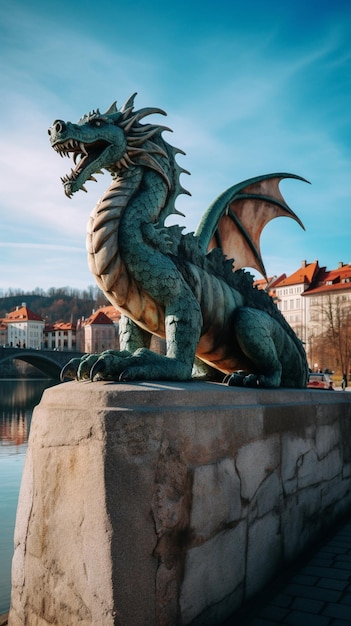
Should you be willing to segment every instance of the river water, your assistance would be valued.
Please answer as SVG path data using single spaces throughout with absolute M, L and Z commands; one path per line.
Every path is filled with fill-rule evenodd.
M 27 448 L 27 443 L 33 409 L 40 401 L 43 391 L 48 387 L 57 384 L 56 380 L 0 380 L 0 615 L 8 611 L 10 603 L 11 579 L 11 565 L 13 553 L 13 540 L 17 505 L 24 461 Z

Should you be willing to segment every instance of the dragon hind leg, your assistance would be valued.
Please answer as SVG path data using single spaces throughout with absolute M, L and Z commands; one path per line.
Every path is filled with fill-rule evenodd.
M 282 365 L 280 356 L 284 342 L 284 335 L 277 322 L 263 311 L 247 307 L 238 309 L 235 318 L 235 328 L 236 338 L 242 351 L 249 359 L 253 365 L 252 372 L 248 373 L 244 377 L 241 373 L 238 378 L 235 374 L 228 382 L 228 384 L 235 385 L 241 384 L 245 386 L 279 387 L 281 383 L 282 371 Z

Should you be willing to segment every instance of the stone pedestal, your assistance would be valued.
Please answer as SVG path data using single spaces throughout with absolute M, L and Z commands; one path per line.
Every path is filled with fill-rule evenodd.
M 212 383 L 71 383 L 48 389 L 34 412 L 18 507 L 12 577 L 12 601 L 8 626 L 162 626 L 220 624 L 248 598 L 260 590 L 286 561 L 292 559 L 351 506 L 351 395 L 334 392 L 271 390 L 239 390 Z

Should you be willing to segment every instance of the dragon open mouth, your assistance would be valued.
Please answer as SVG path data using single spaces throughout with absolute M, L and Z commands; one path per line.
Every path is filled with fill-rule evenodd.
M 68 157 L 72 156 L 75 165 L 75 169 L 71 168 L 71 173 L 60 178 L 64 185 L 65 193 L 68 197 L 72 197 L 73 193 L 79 189 L 86 190 L 83 183 L 87 180 L 91 180 L 96 181 L 92 173 L 102 173 L 98 165 L 95 169 L 93 164 L 99 160 L 103 152 L 111 145 L 108 141 L 100 140 L 90 143 L 85 143 L 74 139 L 70 139 L 63 142 L 53 145 L 54 150 L 62 157 L 66 156 Z

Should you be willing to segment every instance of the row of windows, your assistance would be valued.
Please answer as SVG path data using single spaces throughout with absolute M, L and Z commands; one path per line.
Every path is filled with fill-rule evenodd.
M 40 331 L 34 330 L 36 331 L 31 330 L 27 333 L 27 329 L 16 328 L 12 328 L 10 329 L 9 330 L 9 336 L 26 336 L 33 337 L 37 338 L 42 336 L 42 332 Z
M 335 303 L 341 302 L 345 303 L 351 299 L 351 294 L 343 294 L 335 295 L 337 294 L 332 294 L 331 296 L 331 300 Z M 311 306 L 321 306 L 323 303 L 323 298 L 319 297 L 313 297 L 315 298 L 311 298 L 310 303 L 311 301 Z
M 278 304 L 278 308 L 282 311 L 293 310 L 300 310 L 303 308 L 301 299 L 291 299 L 289 300 L 284 300 L 283 302 L 279 302 Z
M 44 345 L 45 348 L 50 348 L 53 350 L 57 347 L 58 348 L 69 348 L 71 347 L 66 339 L 65 339 L 62 343 L 60 339 L 57 343 L 53 340 L 49 341 L 45 340 Z M 74 346 L 76 344 L 73 344 L 73 348 Z
M 105 330 L 97 329 L 93 329 L 93 333 L 89 333 L 94 337 L 95 340 L 106 339 L 110 339 L 110 338 L 115 336 L 115 330 L 113 327 L 112 329 L 107 331 Z
M 302 293 L 304 289 L 303 285 L 299 285 L 297 286 L 286 288 L 277 288 L 277 295 L 279 296 L 283 296 L 296 294 L 300 294 Z
M 286 315 L 285 317 L 287 321 L 291 324 L 301 324 L 301 315 L 297 314 L 295 315 Z

